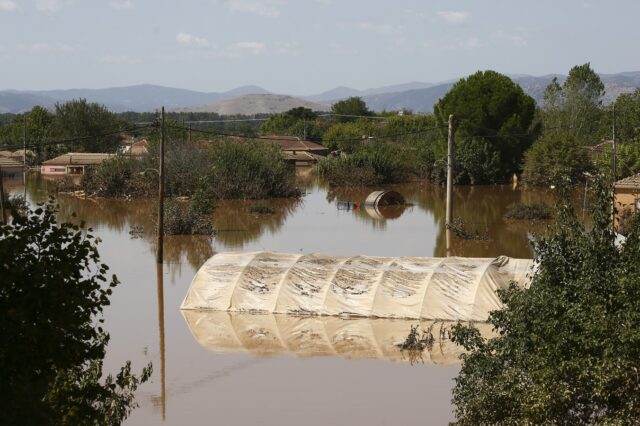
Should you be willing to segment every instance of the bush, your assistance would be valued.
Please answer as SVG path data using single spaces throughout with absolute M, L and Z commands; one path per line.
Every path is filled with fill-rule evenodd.
M 579 221 L 567 200 L 569 191 L 563 190 L 558 203 L 557 222 L 551 225 L 548 235 L 535 243 L 537 267 L 528 290 L 514 286 L 498 294 L 505 308 L 491 313 L 489 319 L 498 337 L 484 339 L 476 328 L 455 325 L 452 332 L 453 341 L 464 346 L 469 353 L 462 356 L 462 366 L 453 392 L 457 421 L 459 425 L 497 424 L 638 424 L 640 419 L 640 313 L 640 221 L 636 213 L 625 243 L 617 248 L 612 228 L 611 187 L 598 180 L 593 186 L 595 202 L 592 211 L 592 224 L 588 230 Z
M 523 179 L 527 183 L 535 185 L 549 185 L 557 182 L 559 177 L 567 177 L 573 182 L 579 182 L 584 180 L 583 173 L 593 171 L 593 166 L 584 145 L 579 144 L 573 135 L 565 133 L 547 133 L 537 140 L 525 155 Z
M 365 144 L 352 154 L 339 157 L 330 157 L 320 160 L 316 166 L 316 173 L 326 178 L 331 185 L 338 186 L 362 186 L 395 183 L 406 182 L 414 171 L 407 152 L 397 145 L 377 141 Z
M 275 213 L 274 209 L 268 206 L 264 205 L 253 205 L 248 208 L 248 212 L 253 214 L 264 215 L 270 215 Z
M 640 141 L 636 141 L 618 145 L 616 148 L 617 152 L 616 156 L 617 162 L 617 176 L 619 179 L 640 173 Z M 608 175 L 610 175 L 612 170 L 612 147 L 608 146 L 596 157 L 596 165 L 599 171 Z
M 546 204 L 542 203 L 524 204 L 526 203 L 513 203 L 507 207 L 508 211 L 504 216 L 506 219 L 519 220 L 546 220 L 551 219 L 552 215 L 551 209 Z
M 224 141 L 214 147 L 211 153 L 211 160 L 209 174 L 212 195 L 221 199 L 260 199 L 299 196 L 300 192 L 296 182 L 295 166 L 286 162 L 279 147 L 274 144 L 258 141 L 239 142 L 235 141 Z
M 182 203 L 174 200 L 167 200 L 164 207 L 164 231 L 165 235 L 213 235 L 215 231 L 211 222 L 205 215 L 193 208 L 191 204 Z
M 332 125 L 323 135 L 323 145 L 331 151 L 338 150 L 342 150 L 348 153 L 352 153 L 368 142 L 367 138 L 370 136 L 376 136 L 381 131 L 371 120 L 359 119 L 358 121 L 350 122 L 340 122 Z

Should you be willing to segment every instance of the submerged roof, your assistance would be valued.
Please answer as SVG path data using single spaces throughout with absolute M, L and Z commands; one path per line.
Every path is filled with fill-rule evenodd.
M 236 253 L 218 253 L 207 261 L 196 274 L 181 307 L 183 309 L 206 309 L 224 311 L 247 311 L 273 313 L 328 315 L 346 315 L 388 318 L 421 318 L 445 320 L 486 321 L 490 312 L 503 306 L 495 291 L 507 288 L 512 280 L 524 287 L 529 284 L 527 275 L 534 262 L 529 259 L 514 259 L 502 256 L 497 258 L 466 258 L 378 257 L 362 256 L 340 257 L 317 254 L 293 254 L 266 252 Z
M 94 165 L 102 162 L 115 156 L 115 154 L 101 153 L 67 153 L 43 162 L 43 165 Z
M 640 190 L 640 173 L 627 177 L 616 182 L 614 186 L 618 189 L 635 189 Z
M 0 167 L 7 168 L 22 168 L 23 164 L 14 160 L 13 159 L 2 156 L 0 156 Z
M 310 141 L 306 140 L 302 140 L 296 137 L 292 136 L 275 136 L 265 136 L 264 138 L 280 146 L 281 149 L 287 151 L 327 151 L 327 148 L 317 143 Z

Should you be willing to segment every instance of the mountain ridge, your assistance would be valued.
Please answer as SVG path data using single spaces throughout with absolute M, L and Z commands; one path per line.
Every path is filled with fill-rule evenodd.
M 8 90 L 0 91 L 0 113 L 17 113 L 29 110 L 36 105 L 52 108 L 55 103 L 80 98 L 84 98 L 91 102 L 99 102 L 115 112 L 132 111 L 154 111 L 163 105 L 170 110 L 194 110 L 205 108 L 219 102 L 247 95 L 277 95 L 259 86 L 245 85 L 222 92 L 206 92 L 149 84 L 93 89 L 32 90 Z M 450 89 L 457 79 L 438 83 L 410 82 L 361 90 L 343 86 L 339 86 L 321 93 L 305 96 L 289 96 L 297 101 L 285 100 L 285 104 L 292 102 L 299 106 L 303 106 L 305 101 L 326 106 L 351 96 L 361 96 L 373 111 L 406 109 L 426 113 L 431 112 L 434 104 Z M 630 92 L 640 87 L 640 71 L 627 71 L 619 73 L 599 74 L 606 88 L 602 103 L 609 104 L 620 94 Z M 561 74 L 549 74 L 541 76 L 535 76 L 524 74 L 507 74 L 538 102 L 542 102 L 544 89 L 555 76 L 562 83 L 568 76 Z M 278 107 L 270 106 L 265 102 L 265 112 Z

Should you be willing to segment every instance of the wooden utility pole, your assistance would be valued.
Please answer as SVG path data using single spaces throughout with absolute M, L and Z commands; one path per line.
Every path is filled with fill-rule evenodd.
M 26 113 L 24 117 L 23 128 L 23 175 L 24 197 L 26 202 L 26 170 L 27 172 L 26 163 L 26 144 L 27 122 L 27 118 Z
M 166 391 L 165 368 L 165 336 L 164 313 L 164 299 L 163 276 L 163 265 L 159 263 L 156 264 L 157 280 L 158 315 L 160 353 L 160 373 L 161 393 L 162 415 L 163 422 L 166 418 Z
M 612 136 L 612 171 L 614 183 L 617 179 L 617 156 L 616 133 L 616 121 L 615 106 L 615 102 L 613 105 L 613 113 Z
M 450 114 L 448 124 L 448 140 L 447 163 L 447 181 L 446 188 L 447 192 L 446 197 L 446 226 L 449 227 L 452 223 L 452 208 L 453 174 L 454 152 L 454 116 Z
M 161 136 L 160 141 L 159 164 L 158 175 L 159 173 L 159 191 L 158 196 L 159 200 L 158 205 L 158 218 L 157 263 L 162 264 L 163 262 L 163 248 L 164 226 L 164 164 L 165 142 L 165 109 L 163 105 L 161 112 Z
M 446 212 L 445 226 L 446 248 L 446 256 L 449 257 L 451 248 L 451 232 L 453 203 L 452 199 L 453 183 L 454 146 L 455 142 L 454 137 L 454 116 L 451 114 L 448 121 L 448 139 L 447 162 Z
M 1 165 L 0 168 L 0 209 L 2 212 L 1 217 L 2 215 L 2 224 L 6 224 L 7 222 L 4 199 L 4 198 L 3 175 Z

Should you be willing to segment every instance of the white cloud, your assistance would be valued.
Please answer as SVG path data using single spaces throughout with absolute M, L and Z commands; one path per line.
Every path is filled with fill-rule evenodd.
M 14 11 L 17 9 L 17 5 L 14 1 L 10 0 L 0 0 L 0 12 L 9 12 Z
M 28 45 L 20 45 L 19 48 L 33 54 L 65 53 L 70 53 L 75 52 L 81 49 L 81 47 L 62 43 L 36 43 Z
M 296 43 L 274 43 L 273 45 L 269 45 L 263 42 L 253 41 L 243 41 L 219 48 L 213 48 L 210 52 L 210 56 L 216 58 L 237 58 L 250 56 L 254 57 L 263 56 L 286 56 L 284 55 L 294 56 L 299 53 L 299 45 Z
M 63 6 L 73 4 L 75 0 L 36 0 L 35 4 L 38 11 L 51 13 L 60 10 Z
M 199 37 L 192 34 L 180 32 L 176 35 L 176 39 L 178 43 L 197 47 L 209 47 L 210 45 L 209 41 L 205 38 Z
M 471 36 L 467 38 L 457 39 L 448 39 L 430 40 L 422 44 L 426 47 L 440 50 L 455 50 L 462 49 L 469 50 L 478 48 L 483 46 L 479 38 L 475 36 Z
M 356 28 L 365 31 L 370 31 L 382 35 L 390 35 L 395 34 L 399 32 L 399 28 L 389 24 L 375 24 L 368 22 L 361 22 L 356 24 Z
M 244 42 L 237 42 L 234 46 L 238 51 L 247 53 L 254 56 L 261 55 L 266 53 L 267 47 L 265 43 L 252 41 L 246 41 Z
M 441 18 L 441 19 L 448 23 L 453 24 L 458 24 L 462 23 L 467 22 L 470 16 L 468 12 L 452 11 L 441 11 L 436 14 Z
M 282 0 L 225 0 L 224 3 L 225 7 L 233 13 L 250 13 L 270 17 L 276 17 L 280 15 L 279 7 L 285 2 Z
M 132 1 L 130 0 L 111 0 L 109 4 L 111 8 L 118 10 L 121 10 L 132 9 L 134 5 Z
M 106 64 L 119 65 L 133 65 L 138 64 L 142 62 L 140 58 L 136 57 L 132 57 L 127 55 L 105 55 L 99 58 L 99 62 Z
M 509 33 L 502 30 L 498 30 L 493 34 L 496 39 L 505 41 L 514 46 L 519 47 L 523 47 L 527 45 L 527 41 L 522 35 Z

